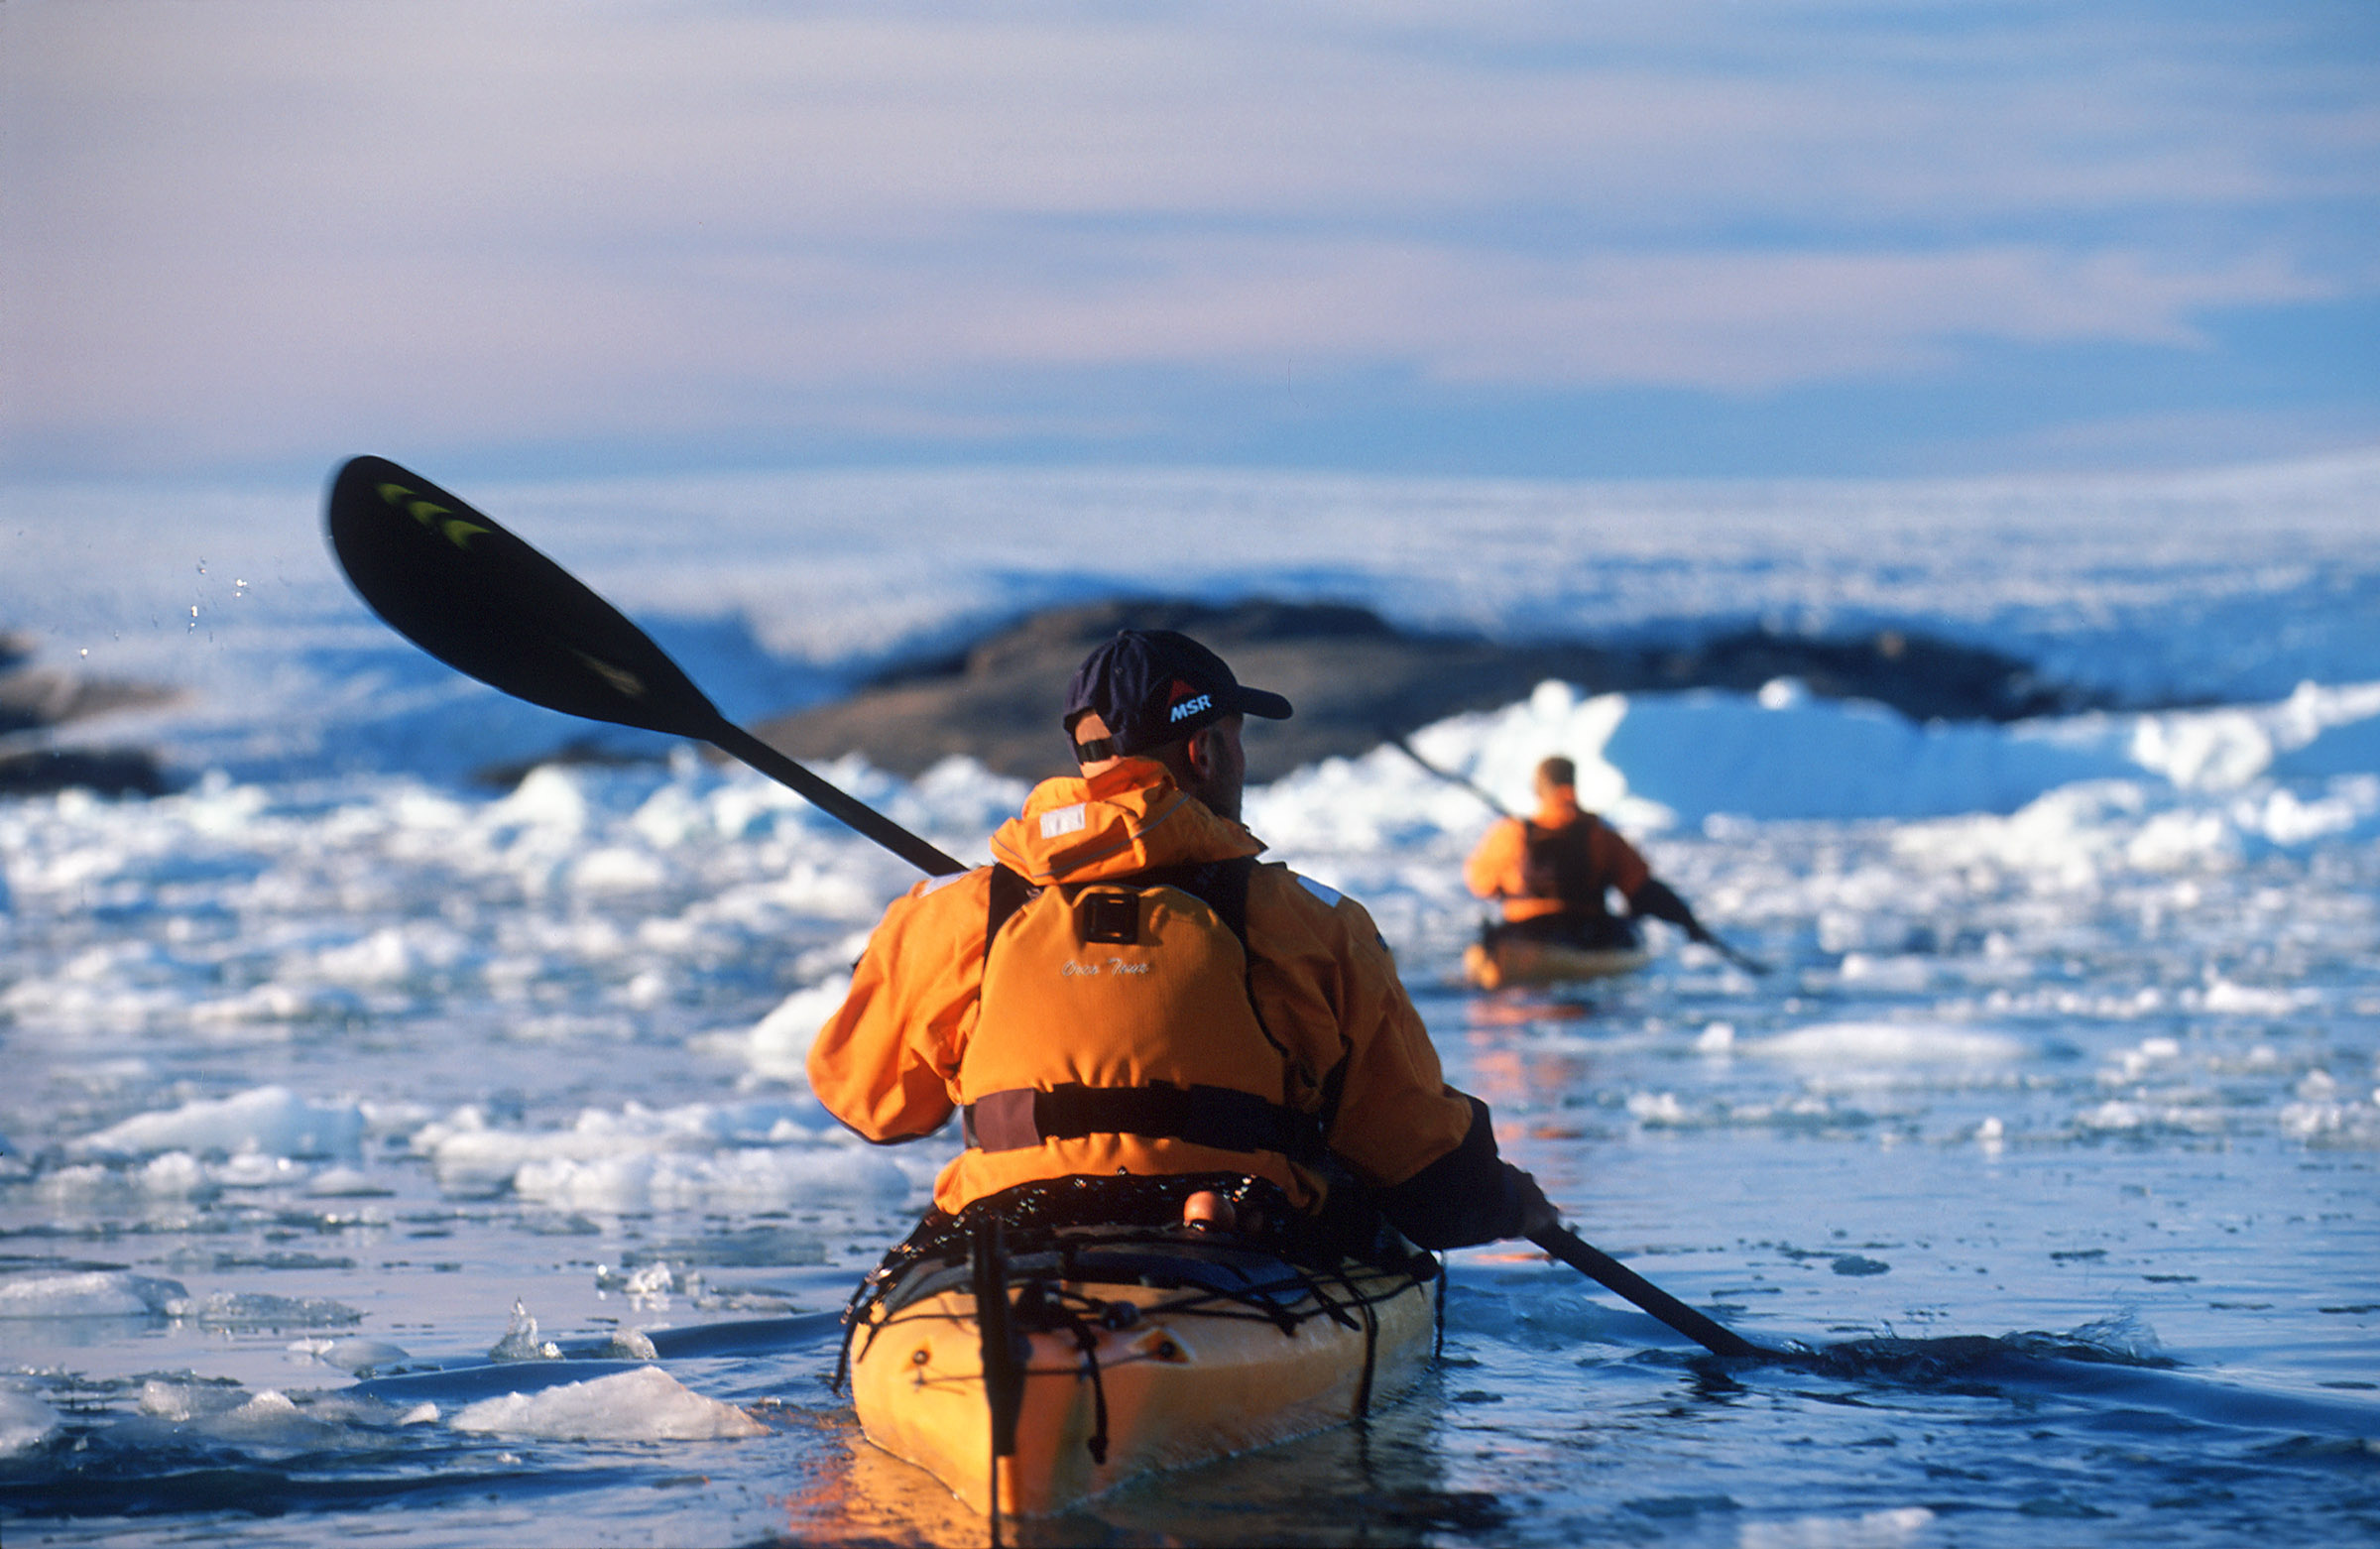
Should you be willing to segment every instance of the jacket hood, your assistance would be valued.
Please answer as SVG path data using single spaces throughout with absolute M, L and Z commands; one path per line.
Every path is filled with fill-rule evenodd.
M 1047 779 L 1032 789 L 1021 814 L 1001 826 L 990 844 L 995 859 L 1036 886 L 1093 882 L 1162 867 L 1256 855 L 1265 848 L 1243 824 L 1221 817 L 1177 786 L 1163 765 L 1151 760 L 1126 759 L 1089 777 L 1072 776 Z

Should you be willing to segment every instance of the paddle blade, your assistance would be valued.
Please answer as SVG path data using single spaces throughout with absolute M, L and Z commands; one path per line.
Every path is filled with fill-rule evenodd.
M 716 708 L 653 641 L 608 603 L 538 551 L 451 494 L 385 459 L 363 455 L 346 462 L 333 481 L 327 508 L 328 538 L 349 581 L 372 609 L 393 628 L 446 664 L 515 696 L 570 715 L 707 740 L 724 720 Z

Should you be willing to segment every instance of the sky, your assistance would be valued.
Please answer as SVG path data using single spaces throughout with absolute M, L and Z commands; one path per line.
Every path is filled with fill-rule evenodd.
M 1951 476 L 2206 467 L 2380 446 L 2380 7 L 2352 2 L 1678 0 L 1663 4 L 869 4 L 256 0 L 9 0 L 0 7 L 0 466 L 9 480 L 311 477 L 364 450 L 459 478 L 789 467 L 1177 466 L 1538 477 Z

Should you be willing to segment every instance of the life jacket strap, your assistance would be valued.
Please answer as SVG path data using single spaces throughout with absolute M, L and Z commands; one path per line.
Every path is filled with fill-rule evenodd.
M 1136 1087 L 1092 1087 L 1073 1082 L 1051 1089 L 1015 1089 L 988 1094 L 962 1109 L 966 1144 L 988 1152 L 1028 1148 L 1048 1139 L 1075 1139 L 1108 1132 L 1180 1140 L 1224 1150 L 1276 1153 L 1307 1161 L 1324 1153 L 1323 1132 L 1318 1119 L 1245 1091 L 1207 1085 L 1180 1086 L 1156 1082 Z

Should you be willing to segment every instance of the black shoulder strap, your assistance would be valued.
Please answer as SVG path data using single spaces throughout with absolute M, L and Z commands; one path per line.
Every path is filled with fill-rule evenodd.
M 1250 856 L 1200 864 L 1151 870 L 1113 880 L 1113 885 L 1136 890 L 1162 886 L 1185 892 L 1207 903 L 1247 951 L 1249 944 L 1247 915 L 1250 880 L 1256 861 Z M 987 951 L 1007 921 L 1039 892 L 1020 875 L 1003 865 L 993 865 L 987 911 Z
M 1037 893 L 1021 875 L 996 862 L 992 869 L 987 916 L 986 951 L 987 955 L 1005 923 Z
M 1151 870 L 1118 880 L 1120 885 L 1140 889 L 1159 886 L 1174 888 L 1205 901 L 1249 953 L 1248 906 L 1250 880 L 1256 861 L 1251 857 L 1238 857 L 1219 861 Z

